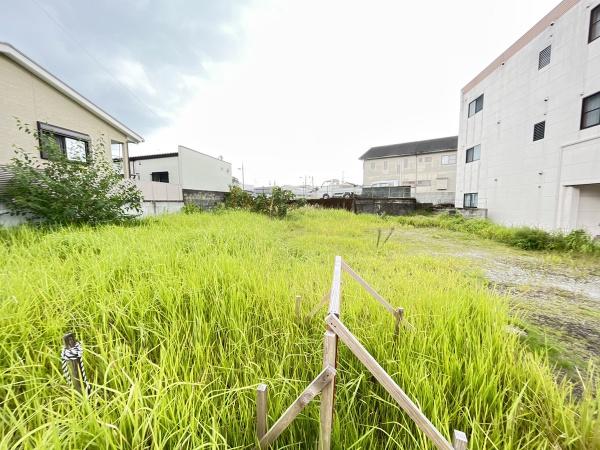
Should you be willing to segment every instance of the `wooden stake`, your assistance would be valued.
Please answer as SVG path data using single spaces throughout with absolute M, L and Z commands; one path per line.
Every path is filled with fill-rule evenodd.
M 395 323 L 394 334 L 394 338 L 397 339 L 399 335 L 400 324 L 403 318 L 404 314 L 404 309 L 402 308 L 398 308 L 395 313 Z
M 338 318 L 340 314 L 341 300 L 341 284 L 342 260 L 341 256 L 336 256 L 335 259 L 333 277 L 332 282 L 332 286 L 330 292 L 330 300 L 329 313 L 336 315 Z
M 304 408 L 309 402 L 313 400 L 316 395 L 320 393 L 325 386 L 331 384 L 336 372 L 333 367 L 328 366 L 320 373 L 280 417 L 260 440 L 260 448 L 265 449 L 276 440 L 279 435 L 283 432 Z
M 467 450 L 468 448 L 468 440 L 465 433 L 461 431 L 455 430 L 454 429 L 453 442 L 453 446 L 454 450 Z
M 268 388 L 266 384 L 259 384 L 257 388 L 257 409 L 256 426 L 256 430 L 257 436 L 260 441 L 267 432 L 268 428 L 267 418 L 268 406 Z
M 82 393 L 84 390 L 84 383 L 82 374 L 80 368 L 81 361 L 78 359 L 73 360 L 67 360 L 67 369 L 69 372 L 71 380 L 73 387 L 77 392 Z M 72 348 L 76 346 L 77 342 L 75 338 L 75 334 L 72 332 L 64 334 L 63 339 L 64 345 L 67 350 Z
M 452 446 L 398 385 L 394 381 L 362 345 L 356 338 L 335 315 L 331 314 L 326 317 L 326 322 L 329 326 L 360 361 L 373 375 L 392 397 L 409 416 L 424 434 L 428 436 L 439 450 L 455 450 Z
M 326 386 L 323 390 L 320 407 L 320 444 L 319 448 L 322 450 L 329 450 L 331 445 L 331 435 L 333 423 L 335 392 L 335 376 L 331 383 Z M 337 336 L 334 332 L 327 330 L 324 336 L 324 356 L 323 361 L 324 367 L 336 367 L 337 361 Z

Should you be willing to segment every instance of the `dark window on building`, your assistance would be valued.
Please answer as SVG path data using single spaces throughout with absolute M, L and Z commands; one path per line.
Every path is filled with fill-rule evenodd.
M 155 182 L 169 183 L 169 173 L 167 172 L 152 172 L 151 177 L 152 175 L 152 181 Z
M 548 46 L 543 50 L 539 53 L 538 70 L 539 70 L 545 67 L 550 64 L 551 60 L 551 46 Z
M 89 144 L 90 140 L 89 136 L 85 134 L 44 123 L 38 122 L 38 132 L 40 137 L 45 136 L 49 137 L 55 141 L 59 148 L 67 157 L 71 161 L 85 162 L 89 153 Z M 48 153 L 43 150 L 39 154 L 42 159 L 48 159 Z M 39 146 L 42 147 L 41 141 Z
M 600 92 L 595 94 L 587 97 L 583 99 L 581 125 L 581 129 L 583 129 L 595 126 L 600 125 Z
M 478 145 L 467 149 L 466 154 L 466 163 L 468 163 L 479 160 L 480 158 L 480 145 Z
M 464 198 L 463 207 L 466 208 L 477 208 L 478 200 L 478 193 L 466 193 L 465 195 L 464 193 Z
M 541 121 L 543 122 L 536 123 L 534 126 L 533 137 L 533 141 L 536 141 L 544 139 L 545 135 L 545 121 Z
M 482 94 L 476 99 L 469 103 L 468 112 L 468 117 L 470 117 L 474 115 L 483 109 L 483 107 L 484 95 Z
M 591 12 L 590 26 L 589 35 L 589 42 L 593 41 L 600 37 L 600 5 L 597 5 Z

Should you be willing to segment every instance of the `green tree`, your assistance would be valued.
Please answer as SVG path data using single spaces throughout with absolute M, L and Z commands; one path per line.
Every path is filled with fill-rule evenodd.
M 0 202 L 4 203 L 11 215 L 25 216 L 29 221 L 40 221 L 50 224 L 95 224 L 121 222 L 129 220 L 141 214 L 142 195 L 134 184 L 117 173 L 106 156 L 105 146 L 101 142 L 91 148 L 85 162 L 73 161 L 68 159 L 51 134 L 43 133 L 39 134 L 28 125 L 18 121 L 18 129 L 34 137 L 39 144 L 35 151 L 47 155 L 47 159 L 37 159 L 22 148 L 16 149 L 16 155 L 5 168 L 9 175 L 7 187 L 0 193 Z

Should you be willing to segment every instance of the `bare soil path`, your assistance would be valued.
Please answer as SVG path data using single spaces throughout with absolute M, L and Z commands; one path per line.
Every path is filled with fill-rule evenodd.
M 536 351 L 546 351 L 560 372 L 568 375 L 576 381 L 580 376 L 584 376 L 590 359 L 600 365 L 600 259 L 552 253 L 524 251 L 493 242 L 446 230 L 401 228 L 395 231 L 395 238 L 405 244 L 406 251 L 443 257 L 459 258 L 465 271 L 476 272 L 490 288 L 508 296 L 514 314 L 515 326 L 512 331 L 521 334 L 524 340 Z

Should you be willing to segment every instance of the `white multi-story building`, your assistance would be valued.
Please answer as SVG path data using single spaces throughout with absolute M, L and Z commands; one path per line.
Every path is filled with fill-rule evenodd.
M 600 236 L 600 0 L 564 0 L 554 9 L 462 89 L 457 174 L 456 207 L 485 209 L 490 219 L 508 225 L 529 225 L 551 230 L 585 229 L 594 236 Z

